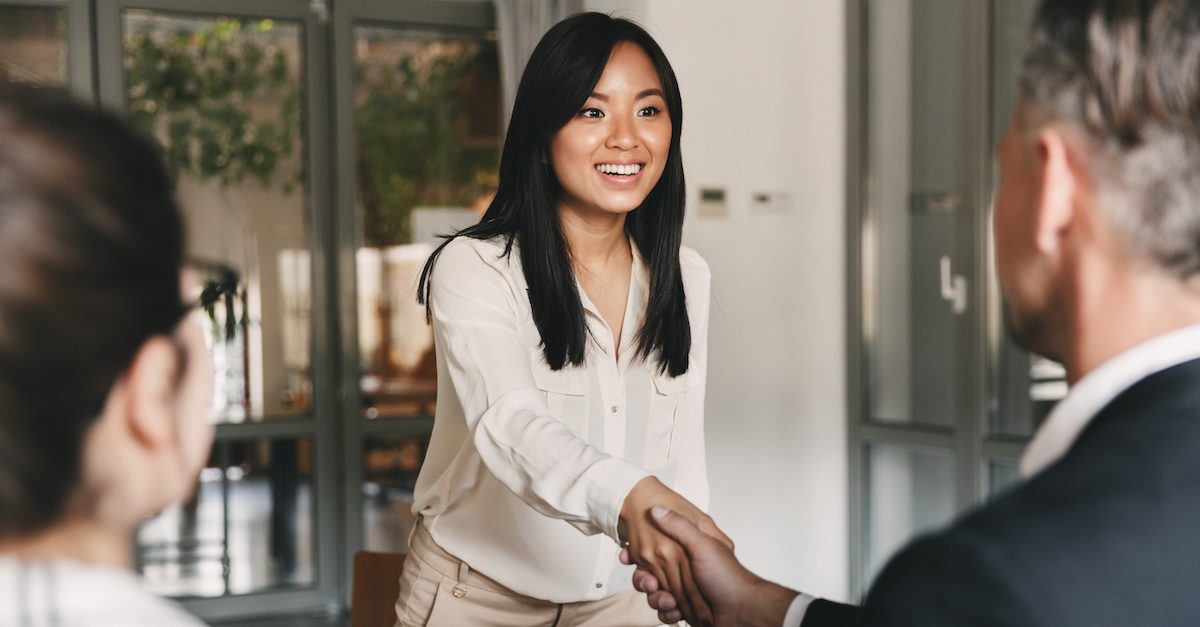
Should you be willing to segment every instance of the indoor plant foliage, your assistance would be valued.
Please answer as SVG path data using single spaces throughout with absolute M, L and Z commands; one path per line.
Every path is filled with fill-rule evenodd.
M 163 143 L 166 158 L 175 175 L 189 175 L 201 180 L 217 180 L 227 186 L 251 177 L 263 184 L 276 183 L 289 193 L 303 176 L 298 160 L 288 160 L 296 152 L 300 115 L 300 93 L 291 74 L 290 61 L 283 50 L 271 42 L 273 21 L 220 18 L 198 30 L 177 30 L 169 33 L 144 31 L 130 33 L 125 39 L 125 59 L 131 121 Z M 297 163 L 290 171 L 283 169 L 293 163 Z
M 425 45 L 419 53 L 404 55 L 390 63 L 359 64 L 356 73 L 357 92 L 356 121 L 360 199 L 363 213 L 365 243 L 369 246 L 385 246 L 412 242 L 411 212 L 414 207 L 471 207 L 494 191 L 499 150 L 499 120 L 495 118 L 498 89 L 493 78 L 496 74 L 495 46 L 481 45 L 477 42 L 446 41 Z

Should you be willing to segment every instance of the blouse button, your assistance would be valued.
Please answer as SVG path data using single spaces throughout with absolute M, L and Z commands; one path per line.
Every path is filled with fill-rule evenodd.
M 615 405 L 611 407 L 611 412 L 615 414 L 618 413 L 619 413 L 619 407 Z
M 596 588 L 599 589 L 603 588 L 603 584 L 599 582 L 598 581 L 595 585 Z

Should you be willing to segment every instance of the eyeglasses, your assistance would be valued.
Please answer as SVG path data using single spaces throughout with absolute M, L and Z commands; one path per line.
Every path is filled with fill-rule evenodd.
M 241 295 L 242 287 L 240 275 L 235 269 L 224 263 L 200 258 L 190 258 L 185 261 L 185 268 L 195 273 L 200 283 L 201 291 L 197 299 L 185 304 L 184 315 L 196 308 L 202 309 L 211 320 L 217 320 L 217 306 L 222 305 L 225 330 L 225 339 L 231 339 L 236 335 L 238 321 L 235 304 Z

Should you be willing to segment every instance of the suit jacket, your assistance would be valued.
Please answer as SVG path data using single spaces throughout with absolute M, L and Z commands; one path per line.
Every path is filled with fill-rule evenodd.
M 898 553 L 880 573 L 861 608 L 819 600 L 811 604 L 801 627 L 849 626 L 1098 627 L 1200 626 L 1200 360 L 1192 360 L 1148 376 L 1119 395 L 1095 417 L 1061 459 L 1027 481 L 1002 494 L 945 529 L 917 540 Z

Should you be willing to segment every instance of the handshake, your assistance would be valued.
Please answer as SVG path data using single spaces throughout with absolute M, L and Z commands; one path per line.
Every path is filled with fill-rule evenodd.
M 713 522 L 711 518 L 691 503 L 650 476 L 638 483 L 626 499 L 621 512 L 622 536 L 626 543 L 620 557 L 623 563 L 638 566 L 632 578 L 634 587 L 647 595 L 647 601 L 663 623 L 672 624 L 684 620 L 694 627 L 767 625 L 779 627 L 796 592 L 757 577 L 738 562 L 733 553 L 733 543 Z

